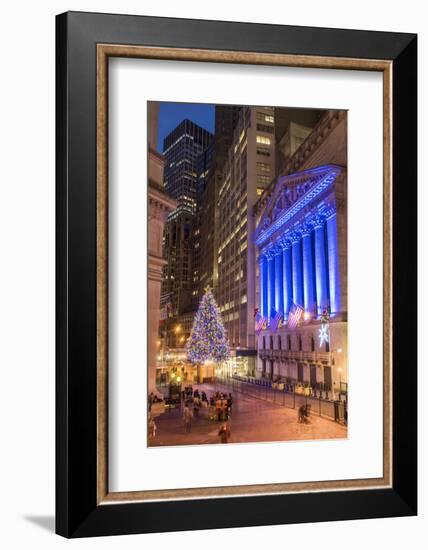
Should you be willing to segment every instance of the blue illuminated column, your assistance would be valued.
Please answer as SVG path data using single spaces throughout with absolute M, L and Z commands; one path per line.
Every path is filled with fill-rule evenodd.
M 317 216 L 314 221 L 315 259 L 316 286 L 317 302 L 317 310 L 319 316 L 328 306 L 327 270 L 326 263 L 325 243 L 324 224 L 324 220 L 319 216 Z
M 314 313 L 315 309 L 314 288 L 314 273 L 311 237 L 311 227 L 308 225 L 304 225 L 302 232 L 302 248 L 303 270 L 304 310 L 310 313 Z
M 326 223 L 327 235 L 328 264 L 329 276 L 330 305 L 332 315 L 341 312 L 340 287 L 339 258 L 338 255 L 338 244 L 337 225 L 336 212 L 333 212 L 327 219 Z
M 270 317 L 272 310 L 275 305 L 275 267 L 274 254 L 271 249 L 267 254 L 267 285 L 268 289 L 267 294 L 268 294 L 267 299 L 267 316 Z
M 268 288 L 267 281 L 267 257 L 262 253 L 259 257 L 259 275 L 260 297 L 260 311 L 262 316 L 266 317 L 268 316 L 267 307 L 268 306 L 267 301 L 267 292 Z
M 279 246 L 275 246 L 274 250 L 275 272 L 275 310 L 283 315 L 284 310 L 283 289 L 283 265 L 282 248 Z
M 284 316 L 287 317 L 293 300 L 292 272 L 291 249 L 291 242 L 286 239 L 282 239 L 281 244 L 283 251 L 282 255 L 283 261 L 283 296 L 284 312 Z
M 302 262 L 301 255 L 301 245 L 300 234 L 296 232 L 292 236 L 292 271 L 293 293 L 293 302 L 297 305 L 303 306 Z

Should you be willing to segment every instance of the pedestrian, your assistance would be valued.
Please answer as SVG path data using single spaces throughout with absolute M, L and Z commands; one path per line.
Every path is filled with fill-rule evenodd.
M 229 393 L 228 400 L 228 409 L 230 415 L 232 412 L 233 398 L 231 393 Z
M 199 416 L 200 400 L 201 399 L 197 396 L 196 395 L 193 399 L 193 410 L 194 416 L 195 418 Z
M 222 419 L 223 421 L 227 421 L 228 419 L 228 401 L 224 396 L 222 400 Z
M 185 433 L 189 433 L 191 430 L 191 426 L 192 422 L 193 414 L 188 405 L 185 405 L 183 413 L 183 419 L 185 431 Z
M 218 397 L 216 401 L 215 408 L 216 406 L 216 412 L 217 420 L 220 421 L 221 421 L 222 407 L 222 401 L 220 397 Z
M 227 422 L 224 422 L 221 427 L 218 433 L 219 436 L 222 444 L 227 443 L 229 439 L 231 434 L 229 426 Z
M 209 416 L 210 420 L 215 420 L 215 406 L 216 402 L 214 396 L 215 395 L 212 395 L 209 402 Z
M 154 395 L 152 391 L 149 395 L 148 402 L 148 412 L 150 413 L 152 406 L 152 405 L 154 401 Z
M 148 427 L 149 437 L 149 441 L 152 441 L 155 437 L 156 433 L 156 429 L 157 427 L 154 420 L 152 416 L 150 414 L 149 419 Z

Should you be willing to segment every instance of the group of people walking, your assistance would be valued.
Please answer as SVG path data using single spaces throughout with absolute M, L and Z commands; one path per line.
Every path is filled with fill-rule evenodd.
M 218 391 L 208 398 L 205 391 L 193 390 L 192 386 L 188 386 L 182 390 L 182 397 L 184 405 L 183 412 L 183 420 L 185 433 L 190 433 L 192 425 L 193 418 L 198 418 L 200 413 L 201 408 L 206 409 L 209 420 L 223 422 L 218 433 L 222 443 L 227 443 L 231 433 L 230 424 L 233 402 L 233 397 L 231 393 L 226 394 Z

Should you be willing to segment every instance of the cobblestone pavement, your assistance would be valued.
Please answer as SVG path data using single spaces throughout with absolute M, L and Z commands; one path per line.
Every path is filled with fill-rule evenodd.
M 238 392 L 233 392 L 233 408 L 230 422 L 231 434 L 229 443 L 280 441 L 295 440 L 309 440 L 343 438 L 347 438 L 347 428 L 333 421 L 313 415 L 309 424 L 297 423 L 297 410 L 246 395 Z M 209 420 L 207 408 L 200 409 L 199 417 L 193 419 L 190 433 L 185 433 L 182 417 L 182 409 L 179 407 L 175 409 L 170 409 L 155 419 L 157 428 L 155 439 L 150 442 L 150 446 L 163 446 L 209 444 L 221 443 L 218 433 L 221 422 Z M 213 386 L 205 384 L 193 387 L 206 392 L 209 397 L 215 390 Z M 217 390 L 222 391 L 222 387 L 216 386 Z

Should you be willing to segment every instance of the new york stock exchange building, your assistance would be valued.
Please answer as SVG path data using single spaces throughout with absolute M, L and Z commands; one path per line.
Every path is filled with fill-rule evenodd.
M 321 140 L 316 134 L 310 137 L 318 144 L 314 154 L 302 162 L 299 170 L 278 178 L 270 192 L 257 207 L 257 227 L 253 238 L 257 256 L 256 285 L 259 305 L 257 319 L 259 324 L 256 328 L 257 356 L 257 377 L 286 382 L 329 392 L 330 396 L 338 397 L 340 392 L 347 393 L 348 378 L 347 357 L 347 225 L 346 150 L 346 117 L 329 113 L 327 119 L 327 131 L 321 131 Z M 322 164 L 325 159 L 336 161 Z

